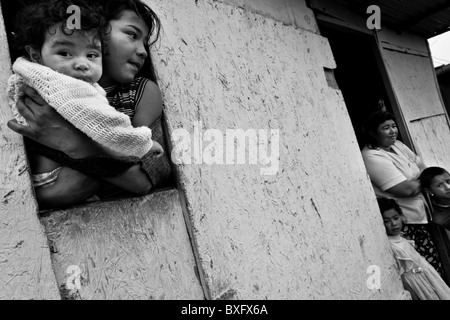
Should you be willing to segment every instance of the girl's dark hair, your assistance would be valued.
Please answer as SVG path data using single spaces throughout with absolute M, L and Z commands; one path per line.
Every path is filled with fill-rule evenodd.
M 102 13 L 102 8 L 94 2 L 86 0 L 43 0 L 30 3 L 21 8 L 16 16 L 14 23 L 14 46 L 20 55 L 28 55 L 24 47 L 28 45 L 40 50 L 44 44 L 46 33 L 50 31 L 49 28 L 62 21 L 61 28 L 62 32 L 69 35 L 75 32 L 88 32 L 97 31 L 95 36 L 103 43 L 103 37 L 107 23 L 106 19 Z M 67 8 L 72 5 L 77 5 L 80 9 L 80 25 L 81 29 L 66 29 L 66 21 L 74 14 L 71 12 L 67 13 Z
M 377 198 L 378 205 L 381 213 L 383 215 L 384 212 L 391 209 L 395 209 L 399 214 L 399 215 L 403 215 L 403 213 L 401 209 L 396 200 L 388 198 Z
M 105 16 L 107 21 L 119 18 L 123 11 L 130 10 L 136 13 L 141 18 L 142 18 L 149 28 L 149 35 L 148 33 L 149 42 L 146 48 L 148 55 L 143 66 L 136 77 L 145 77 L 156 83 L 156 77 L 149 47 L 155 43 L 158 39 L 160 34 L 161 24 L 160 20 L 154 11 L 140 0 L 96 0 L 103 8 Z M 150 37 L 152 37 L 151 43 L 150 41 Z
M 378 143 L 376 139 L 378 126 L 384 122 L 388 120 L 393 120 L 396 124 L 396 119 L 391 113 L 384 111 L 376 111 L 368 116 L 364 123 L 363 127 L 363 131 L 366 143 L 369 148 L 375 148 L 379 147 Z
M 432 181 L 436 176 L 441 175 L 447 173 L 448 175 L 448 171 L 443 168 L 439 167 L 429 167 L 425 169 L 424 170 L 420 176 L 421 187 L 424 188 L 430 188 L 431 186 Z

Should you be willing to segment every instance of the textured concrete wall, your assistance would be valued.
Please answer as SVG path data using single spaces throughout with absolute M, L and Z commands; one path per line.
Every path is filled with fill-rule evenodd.
M 13 117 L 7 102 L 6 87 L 8 77 L 11 73 L 10 69 L 11 65 L 4 26 L 3 18 L 0 14 L 0 43 L 4 44 L 0 48 L 0 182 L 0 299 L 59 299 L 59 295 L 51 266 L 47 240 L 37 215 L 37 206 L 33 196 L 27 162 L 24 150 L 22 138 L 6 127 L 6 121 Z
M 391 83 L 407 126 L 417 151 L 421 155 L 428 166 L 436 165 L 450 168 L 450 159 L 448 155 L 450 148 L 450 130 L 444 105 L 439 93 L 439 89 L 428 49 L 428 45 L 425 39 L 413 35 L 403 34 L 399 35 L 391 31 L 383 29 L 379 34 L 383 57 Z
M 394 264 L 374 195 L 367 176 L 341 93 L 327 86 L 323 68 L 335 68 L 327 40 L 316 34 L 290 26 L 233 6 L 213 1 L 155 0 L 146 2 L 159 14 L 164 26 L 161 40 L 154 54 L 164 98 L 169 131 L 184 129 L 192 135 L 192 145 L 173 139 L 172 143 L 178 156 L 191 151 L 191 164 L 186 161 L 177 165 L 181 189 L 185 194 L 186 216 L 202 271 L 202 276 L 211 298 L 256 299 L 361 299 L 374 298 L 397 299 L 403 291 Z M 206 164 L 197 151 L 208 151 L 214 141 L 215 146 L 221 145 L 227 129 L 279 129 L 279 170 L 273 175 L 260 175 L 261 164 Z M 371 265 L 378 265 L 381 269 L 382 285 L 380 290 L 368 290 L 366 269 Z M 215 139 L 205 140 L 203 148 L 193 138 L 208 129 L 217 129 Z M 225 162 L 226 157 L 219 151 L 217 162 Z M 234 151 L 224 147 L 224 153 Z

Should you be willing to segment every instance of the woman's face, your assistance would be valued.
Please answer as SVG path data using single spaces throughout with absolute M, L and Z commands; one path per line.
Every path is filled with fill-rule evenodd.
M 137 15 L 134 11 L 128 10 L 124 10 L 118 18 L 109 21 L 111 28 L 110 34 L 107 37 L 107 53 L 103 58 L 103 75 L 98 83 L 104 87 L 119 84 L 125 84 L 131 82 L 142 67 L 148 54 L 146 50 L 146 46 L 148 42 L 149 29 L 144 20 Z
M 398 130 L 396 124 L 393 120 L 386 120 L 386 121 L 380 124 L 377 129 L 376 133 L 376 137 L 375 137 L 380 147 L 385 148 L 389 147 L 393 144 L 394 144 L 397 138 L 398 132 Z

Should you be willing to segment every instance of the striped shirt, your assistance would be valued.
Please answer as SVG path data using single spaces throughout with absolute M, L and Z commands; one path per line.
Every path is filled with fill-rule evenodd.
M 117 111 L 121 112 L 129 116 L 132 121 L 135 113 L 135 108 L 139 103 L 142 97 L 146 83 L 150 80 L 140 77 L 135 79 L 129 84 L 122 86 L 120 85 L 116 85 L 104 88 L 107 94 L 107 98 L 110 105 L 114 107 Z

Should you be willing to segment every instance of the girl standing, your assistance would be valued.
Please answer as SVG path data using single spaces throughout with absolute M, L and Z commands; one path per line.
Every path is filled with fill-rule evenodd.
M 414 248 L 414 241 L 407 240 L 401 236 L 403 224 L 403 218 L 402 211 L 395 200 L 386 198 L 378 198 L 377 200 L 382 215 L 385 228 L 396 260 L 401 273 L 401 277 L 405 287 L 411 294 L 414 300 L 450 300 L 450 289 L 437 272 Z

